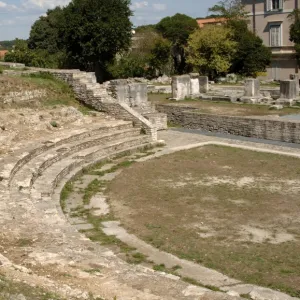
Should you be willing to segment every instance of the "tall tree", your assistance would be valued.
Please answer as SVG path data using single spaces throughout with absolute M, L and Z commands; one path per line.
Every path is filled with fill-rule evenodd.
M 237 45 L 233 38 L 233 31 L 227 27 L 210 25 L 212 26 L 207 26 L 194 32 L 190 37 L 188 41 L 187 52 L 187 62 L 193 66 L 195 70 L 200 72 L 201 74 L 206 75 L 213 79 L 227 72 L 230 67 L 236 51 Z
M 264 45 L 262 39 L 248 29 L 248 17 L 244 5 L 241 0 L 223 0 L 218 2 L 219 3 L 208 10 L 226 19 L 226 23 L 225 26 L 231 29 L 233 33 L 233 38 L 237 45 L 237 49 L 236 54 L 232 61 L 232 64 L 229 71 L 246 76 L 256 77 L 258 72 L 263 72 L 270 63 L 271 59 L 271 52 L 269 48 Z
M 262 39 L 254 33 L 248 29 L 247 21 L 243 20 L 231 20 L 228 24 L 229 28 L 233 29 L 234 35 L 234 39 L 238 44 L 237 51 L 232 63 L 230 70 L 230 72 L 237 73 L 246 76 L 256 77 L 258 72 L 264 72 L 266 68 L 270 63 L 272 54 L 270 49 L 264 45 Z
M 74 65 L 84 69 L 96 71 L 99 80 L 102 82 L 107 63 L 111 61 L 119 51 L 128 49 L 130 45 L 132 25 L 130 21 L 130 17 L 132 13 L 130 9 L 130 0 L 73 0 L 64 10 L 66 25 L 64 29 L 64 39 L 68 56 L 72 59 Z
M 300 11 L 299 9 L 295 9 L 289 16 L 289 17 L 292 21 L 292 23 L 290 26 L 290 41 L 295 43 L 296 56 L 298 63 L 299 66 L 300 64 Z
M 215 5 L 211 8 L 208 10 L 211 12 L 216 16 L 224 17 L 225 18 L 229 20 L 238 19 L 244 19 L 248 15 L 245 11 L 245 6 L 242 2 L 241 0 L 223 0 L 221 1 L 220 1 Z
M 171 41 L 172 45 L 172 54 L 174 61 L 175 70 L 180 74 L 184 72 L 186 67 L 186 60 L 185 55 L 184 48 L 190 35 L 197 29 L 198 29 L 198 25 L 195 19 L 183 14 L 176 14 L 176 15 L 162 19 L 156 26 L 156 29 L 161 33 L 163 37 Z
M 57 7 L 52 10 L 48 10 L 46 16 L 42 16 L 32 25 L 28 42 L 28 47 L 31 49 L 40 49 L 47 50 L 50 54 L 54 54 L 60 51 L 63 51 L 64 47 L 64 42 L 62 38 L 63 29 L 65 26 L 64 13 L 62 7 Z

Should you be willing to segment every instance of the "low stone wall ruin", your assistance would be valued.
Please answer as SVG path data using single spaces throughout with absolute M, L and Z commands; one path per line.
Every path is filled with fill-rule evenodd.
M 247 117 L 231 116 L 206 114 L 195 112 L 196 108 L 170 105 L 164 105 L 160 104 L 155 107 L 159 112 L 167 114 L 169 121 L 173 123 L 189 129 L 198 129 L 211 132 L 215 132 L 240 136 L 285 142 L 296 143 L 300 143 L 300 122 L 294 121 L 268 119 L 261 117 Z
M 127 103 L 118 101 L 110 92 L 107 88 L 108 83 L 104 84 L 98 84 L 94 73 L 82 72 L 79 70 L 66 70 L 54 69 L 32 68 L 27 68 L 29 69 L 18 73 L 19 74 L 29 74 L 33 72 L 46 72 L 50 73 L 55 77 L 68 83 L 72 88 L 78 100 L 91 107 L 97 110 L 105 112 L 113 116 L 117 119 L 132 121 L 134 125 L 142 128 L 145 133 L 151 136 L 153 141 L 157 141 L 157 129 L 167 129 L 167 122 L 165 122 L 164 128 L 158 128 L 155 123 L 154 125 L 138 111 L 134 107 L 130 107 Z
M 10 92 L 4 95 L 0 95 L 0 103 L 7 104 L 17 103 L 19 104 L 23 103 L 27 103 L 33 100 L 38 99 L 39 99 L 46 96 L 47 95 L 46 90 L 42 89 L 40 90 L 26 90 L 18 92 Z

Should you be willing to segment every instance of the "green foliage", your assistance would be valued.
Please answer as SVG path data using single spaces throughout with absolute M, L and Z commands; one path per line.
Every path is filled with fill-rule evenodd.
M 34 67 L 49 68 L 59 68 L 64 60 L 65 57 L 64 54 L 59 52 L 51 55 L 47 50 L 39 49 L 33 50 L 28 48 L 27 41 L 23 40 L 16 39 L 15 46 L 14 50 L 11 51 L 6 54 L 5 59 L 6 62 L 24 63 L 28 66 Z
M 300 65 L 300 11 L 299 9 L 295 9 L 289 16 L 289 17 L 292 21 L 292 23 L 290 26 L 290 41 L 295 43 L 295 47 L 296 55 L 298 61 L 298 65 Z
M 173 65 L 171 59 L 171 43 L 167 40 L 163 38 L 159 38 L 155 43 L 152 49 L 151 50 L 151 54 L 149 62 L 150 66 L 155 70 L 156 70 L 161 74 L 172 74 L 173 70 Z
M 0 50 L 9 50 L 13 49 L 14 43 L 15 45 L 15 40 L 10 40 L 12 41 L 0 41 Z
M 187 62 L 191 64 L 195 69 L 201 73 L 209 76 L 213 78 L 221 74 L 226 73 L 230 69 L 231 63 L 236 52 L 238 46 L 234 39 L 233 31 L 229 28 L 221 26 L 207 26 L 202 29 L 195 31 L 189 38 L 187 49 Z
M 132 25 L 130 21 L 130 17 L 132 13 L 129 6 L 130 0 L 73 0 L 64 10 L 64 15 L 66 21 L 64 31 L 64 40 L 68 57 L 72 60 L 75 66 L 81 67 L 87 70 L 97 70 L 105 68 L 106 64 L 112 60 L 118 52 L 129 49 L 131 38 L 131 31 Z
M 238 44 L 237 52 L 233 60 L 230 72 L 240 74 L 246 76 L 256 77 L 259 72 L 264 72 L 271 61 L 271 51 L 268 47 L 264 46 L 262 39 L 248 29 L 246 21 L 242 20 L 232 20 L 228 22 L 228 26 L 233 30 L 234 34 L 234 39 Z
M 188 71 L 186 68 L 186 60 L 184 48 L 190 35 L 195 31 L 198 27 L 197 21 L 195 19 L 183 14 L 176 14 L 176 15 L 162 19 L 156 26 L 157 31 L 161 33 L 163 37 L 169 40 L 172 44 L 171 51 L 174 63 L 175 72 L 181 74 Z
M 148 77 L 150 78 L 163 73 L 170 74 L 172 67 L 171 56 L 170 49 L 172 44 L 150 27 L 145 27 L 136 34 L 133 41 L 132 50 L 124 54 L 108 66 L 108 70 L 113 78 L 143 77 Z
M 46 50 L 51 54 L 55 54 L 61 51 L 63 51 L 64 47 L 63 39 L 62 34 L 62 29 L 65 25 L 65 21 L 62 7 L 57 7 L 52 10 L 48 10 L 46 16 L 42 16 L 35 22 L 31 28 L 30 35 L 28 42 L 28 47 L 31 49 L 41 49 Z
M 144 57 L 132 53 L 128 53 L 123 56 L 119 59 L 114 60 L 111 64 L 108 65 L 108 71 L 113 78 L 117 78 L 142 77 L 146 76 L 148 67 L 147 62 Z
M 167 17 L 163 18 L 156 26 L 156 29 L 161 33 L 163 37 L 169 40 L 174 44 L 181 45 L 185 45 L 191 33 L 198 28 L 198 25 L 195 19 L 183 14 L 177 14 L 171 17 Z
M 213 13 L 213 16 L 218 17 L 216 16 L 227 18 L 225 19 L 231 20 L 235 19 L 238 20 L 245 19 L 246 15 L 247 17 L 247 13 L 245 10 L 245 6 L 242 2 L 241 0 L 224 0 L 220 1 L 215 5 L 211 8 L 208 10 Z

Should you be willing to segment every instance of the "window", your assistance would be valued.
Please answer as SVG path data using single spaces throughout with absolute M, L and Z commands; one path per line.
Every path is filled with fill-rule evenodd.
M 274 24 L 269 26 L 270 38 L 270 46 L 273 47 L 277 47 L 281 46 L 281 25 L 279 24 Z
M 275 11 L 282 10 L 283 8 L 283 0 L 266 0 L 266 3 L 267 11 Z

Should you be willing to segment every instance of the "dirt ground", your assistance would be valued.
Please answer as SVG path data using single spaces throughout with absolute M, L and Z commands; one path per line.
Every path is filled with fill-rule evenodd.
M 201 148 L 179 152 L 154 159 L 148 162 L 133 164 L 109 184 L 108 194 L 114 215 L 127 230 L 155 246 L 183 258 L 198 262 L 240 280 L 281 290 L 295 296 L 300 297 L 300 265 L 298 253 L 300 245 L 300 197 L 300 169 L 298 159 L 225 147 L 208 146 Z
M 161 104 L 170 104 L 178 106 L 188 106 L 197 108 L 199 113 L 203 113 L 220 115 L 243 116 L 253 116 L 274 115 L 274 116 L 278 115 L 280 116 L 290 114 L 295 114 L 300 113 L 300 108 L 285 108 L 281 110 L 269 110 L 269 106 L 265 105 L 256 105 L 235 103 L 220 101 L 191 100 L 177 101 L 167 100 L 172 95 L 158 94 L 149 94 L 148 96 L 150 101 L 154 103 Z
M 87 124 L 93 122 L 93 118 L 86 114 L 89 110 L 78 102 L 67 84 L 50 77 L 46 78 L 36 76 L 30 77 L 12 77 L 0 75 L 0 156 L 13 151 L 18 148 L 22 147 L 22 144 L 42 138 L 46 135 L 52 134 L 68 128 L 73 129 L 82 127 L 83 124 Z M 29 103 L 9 105 L 1 104 L 1 100 L 6 93 L 13 92 L 36 90 L 41 89 L 46 91 L 47 96 L 40 99 L 34 99 Z

